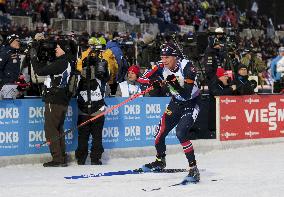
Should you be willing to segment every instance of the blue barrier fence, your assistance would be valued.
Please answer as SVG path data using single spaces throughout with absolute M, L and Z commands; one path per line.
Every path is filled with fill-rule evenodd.
M 159 122 L 159 120 L 169 101 L 169 98 L 146 98 L 139 98 L 122 106 L 107 114 L 105 124 L 103 130 L 103 144 L 106 149 L 150 146 L 154 144 L 154 135 L 155 129 Z M 44 129 L 44 103 L 39 99 L 24 99 L 20 100 L 4 100 L 0 101 L 0 156 L 9 156 L 29 154 L 49 153 L 49 148 L 45 146 L 39 149 L 34 146 L 45 141 Z M 64 127 L 66 130 L 76 126 L 78 110 L 77 109 L 76 100 L 71 100 L 66 117 Z M 67 151 L 74 151 L 77 146 L 77 130 L 66 135 L 66 139 Z M 167 137 L 167 144 L 178 144 L 174 129 Z M 113 106 L 123 101 L 123 98 L 107 98 L 106 102 L 109 107 Z

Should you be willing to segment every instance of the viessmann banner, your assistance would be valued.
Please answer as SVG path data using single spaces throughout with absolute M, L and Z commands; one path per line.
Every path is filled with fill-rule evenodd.
M 138 98 L 107 114 L 105 124 L 103 130 L 103 144 L 106 149 L 116 148 L 139 147 L 154 145 L 154 136 L 155 130 L 159 122 L 160 118 L 166 107 L 169 101 L 169 98 Z M 48 146 L 45 146 L 39 149 L 34 146 L 37 144 L 42 143 L 46 140 L 44 132 L 44 103 L 39 99 L 23 99 L 21 100 L 4 100 L 0 101 L 0 156 L 7 156 L 29 154 L 49 153 Z M 78 112 L 75 100 L 72 100 L 68 109 L 66 116 L 64 128 L 67 130 L 76 126 Z M 77 145 L 77 129 L 76 131 L 68 133 L 65 137 L 68 152 L 76 149 Z M 105 100 L 109 108 L 125 100 L 122 98 L 109 98 Z M 167 144 L 178 144 L 174 129 L 167 137 Z
M 266 138 L 284 137 L 284 97 L 281 95 L 254 95 L 250 96 L 223 96 L 219 97 L 219 111 L 220 109 L 219 123 L 220 139 L 221 141 L 230 140 L 253 139 Z M 217 126 L 218 128 L 218 121 Z

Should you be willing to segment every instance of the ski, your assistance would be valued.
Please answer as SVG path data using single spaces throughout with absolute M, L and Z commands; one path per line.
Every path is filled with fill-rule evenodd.
M 167 186 L 161 187 L 151 188 L 145 189 L 147 188 L 143 188 L 142 191 L 149 192 L 157 191 L 162 189 L 167 188 L 179 186 L 183 186 L 191 184 L 198 184 L 198 182 L 195 182 L 184 180 L 178 183 L 172 184 Z M 214 182 L 218 181 L 218 179 L 213 179 L 210 181 Z
M 145 171 L 141 168 L 137 168 L 139 169 L 130 170 L 118 171 L 104 172 L 96 174 L 81 175 L 69 176 L 63 177 L 66 179 L 85 179 L 89 178 L 104 177 L 113 176 L 128 175 L 135 174 L 152 173 L 171 173 L 186 172 L 189 170 L 180 168 L 174 169 L 162 169 L 151 171 Z
M 184 180 L 181 182 L 166 186 L 167 188 L 172 187 L 185 185 L 192 184 L 197 184 L 197 182 L 192 182 Z M 155 187 L 157 188 L 153 188 L 147 189 L 143 188 L 142 191 L 149 192 L 160 190 L 164 188 L 165 187 Z

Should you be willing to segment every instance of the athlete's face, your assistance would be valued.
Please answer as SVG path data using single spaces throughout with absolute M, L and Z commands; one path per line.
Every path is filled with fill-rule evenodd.
M 161 60 L 162 62 L 168 69 L 172 70 L 176 67 L 177 61 L 177 57 L 175 56 L 161 56 Z

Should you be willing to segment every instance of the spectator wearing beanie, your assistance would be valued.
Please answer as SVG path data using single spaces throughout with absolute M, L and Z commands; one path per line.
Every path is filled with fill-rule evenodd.
M 238 73 L 235 78 L 232 84 L 236 85 L 236 89 L 235 94 L 238 95 L 250 95 L 254 94 L 254 90 L 253 85 L 248 79 L 248 70 L 246 66 L 242 64 L 241 63 L 238 67 Z
M 20 43 L 19 36 L 15 34 L 13 34 L 8 36 L 6 42 L 5 40 L 5 45 L 2 49 L 1 47 L 0 56 L 0 89 L 1 91 L 3 85 L 8 84 L 14 84 L 17 79 L 18 79 L 20 72 L 20 63 L 21 65 L 20 56 L 18 50 L 20 47 Z
M 127 76 L 127 80 L 120 83 L 119 82 L 118 88 L 116 92 L 116 97 L 130 97 L 133 95 L 141 92 L 139 81 L 138 83 L 137 80 L 140 74 L 140 70 L 139 66 L 135 65 L 133 65 L 128 68 Z
M 236 85 L 229 86 L 229 77 L 225 70 L 224 69 L 219 67 L 220 68 L 217 68 L 216 74 L 217 78 L 211 81 L 212 82 L 208 85 L 209 91 L 209 101 L 208 120 L 208 129 L 210 132 L 210 136 L 208 137 L 215 138 L 216 132 L 216 103 L 215 96 L 229 95 L 233 95 L 235 90 L 236 90 Z
M 236 86 L 230 86 L 229 83 L 229 77 L 226 71 L 222 68 L 217 68 L 216 74 L 217 78 L 217 80 L 211 81 L 213 82 L 208 85 L 210 95 L 215 96 L 228 95 L 232 95 L 234 90 L 236 90 Z

